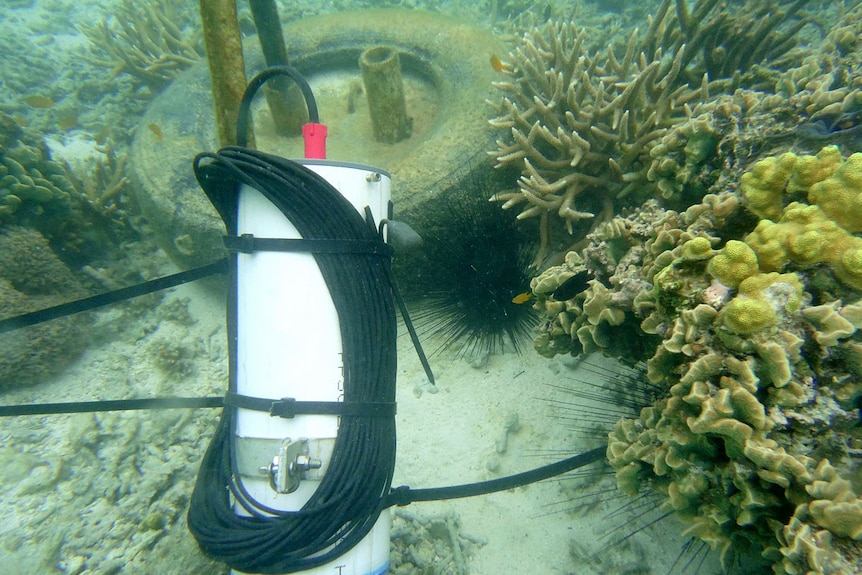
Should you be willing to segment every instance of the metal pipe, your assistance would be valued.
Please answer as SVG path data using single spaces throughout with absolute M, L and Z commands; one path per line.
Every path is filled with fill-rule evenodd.
M 412 134 L 412 118 L 407 116 L 405 96 L 399 56 L 396 49 L 388 46 L 379 46 L 368 49 L 360 55 L 359 63 L 370 112 L 374 137 L 379 142 L 392 144 L 407 138 Z
M 236 8 L 236 0 L 200 0 L 200 10 L 211 79 L 218 138 L 221 146 L 236 144 L 236 130 L 239 105 L 246 86 L 241 37 Z M 253 138 L 249 136 L 249 145 L 253 147 Z
M 301 128 L 308 120 L 308 114 L 300 91 L 292 80 L 283 76 L 271 79 L 264 90 L 269 108 L 278 133 L 283 136 L 297 135 L 301 133 Z M 289 64 L 282 28 L 275 0 L 248 0 L 264 57 L 267 66 L 284 65 Z

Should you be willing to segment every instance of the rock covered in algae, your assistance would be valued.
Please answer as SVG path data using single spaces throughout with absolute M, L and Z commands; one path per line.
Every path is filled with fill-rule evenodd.
M 15 226 L 7 226 L 0 233 L 0 317 L 7 318 L 42 309 L 85 296 L 85 290 L 69 269 L 55 254 L 46 240 L 38 231 Z M 87 339 L 82 336 L 88 322 L 86 317 L 78 317 L 64 318 L 20 329 L 3 335 L 4 344 L 0 350 L 0 388 L 38 383 L 64 366 L 81 351 Z

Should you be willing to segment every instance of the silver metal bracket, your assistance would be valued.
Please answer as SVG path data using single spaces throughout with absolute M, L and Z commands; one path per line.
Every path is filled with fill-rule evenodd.
M 309 439 L 303 438 L 293 441 L 289 438 L 283 441 L 278 453 L 272 460 L 269 466 L 268 471 L 272 488 L 279 493 L 292 493 L 298 488 L 304 472 L 314 469 L 321 469 L 322 461 L 318 459 L 312 459 L 309 455 Z
M 273 490 L 282 494 L 292 493 L 297 490 L 302 480 L 320 481 L 325 473 L 335 443 L 335 438 L 320 438 L 316 439 L 300 438 L 295 440 L 288 438 L 282 440 L 265 438 L 238 437 L 236 441 L 238 470 L 240 475 L 253 478 L 267 477 Z

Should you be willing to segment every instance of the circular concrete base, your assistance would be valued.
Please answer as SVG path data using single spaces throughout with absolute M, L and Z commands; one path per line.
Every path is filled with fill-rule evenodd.
M 435 195 L 435 184 L 443 180 L 474 157 L 494 147 L 485 100 L 493 96 L 492 82 L 500 77 L 490 64 L 491 56 L 506 53 L 501 41 L 490 33 L 447 17 L 418 11 L 372 10 L 308 18 L 283 27 L 290 61 L 309 79 L 318 100 L 321 121 L 329 126 L 329 159 L 371 164 L 393 174 L 393 198 L 398 212 L 415 211 Z M 217 149 L 209 74 L 205 60 L 179 76 L 151 105 L 137 130 L 132 149 L 131 168 L 140 206 L 159 237 L 159 242 L 181 266 L 199 265 L 224 256 L 221 237 L 224 232 L 222 222 L 195 181 L 191 166 L 195 154 Z M 397 48 L 405 78 L 408 113 L 414 119 L 411 137 L 393 145 L 374 142 L 361 85 L 358 60 L 364 49 L 381 45 Z M 253 114 L 257 149 L 289 158 L 302 157 L 301 139 L 275 135 L 262 96 Z M 255 38 L 247 43 L 246 65 L 249 77 L 264 67 Z

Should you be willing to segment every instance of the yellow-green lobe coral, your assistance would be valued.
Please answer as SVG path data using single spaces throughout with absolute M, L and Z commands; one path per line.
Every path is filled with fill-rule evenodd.
M 842 163 L 842 156 L 836 145 L 823 148 L 816 156 L 805 155 L 801 156 L 788 152 L 777 157 L 769 157 L 755 163 L 740 179 L 740 187 L 750 210 L 763 219 L 776 220 L 781 216 L 785 194 L 791 194 L 797 192 L 807 192 L 811 186 L 832 176 Z
M 791 262 L 801 266 L 808 266 L 820 263 L 829 263 L 840 281 L 855 289 L 862 289 L 862 238 L 855 237 L 827 216 L 819 206 L 793 202 L 787 206 L 779 222 L 761 220 L 753 231 L 745 237 L 745 241 L 756 253 L 761 271 L 778 271 Z
M 759 273 L 759 268 L 757 255 L 751 247 L 742 241 L 730 240 L 710 261 L 707 269 L 712 276 L 726 286 L 735 288 L 745 279 Z
M 724 325 L 734 332 L 741 334 L 750 334 L 775 324 L 777 320 L 776 314 L 769 303 L 761 299 L 755 299 L 744 297 L 737 297 L 730 301 L 724 310 L 723 319 Z
M 702 236 L 698 236 L 687 241 L 682 245 L 681 252 L 682 259 L 690 261 L 700 261 L 711 257 L 714 253 L 710 239 Z
M 733 332 L 743 335 L 747 335 L 778 323 L 783 315 L 791 314 L 797 310 L 802 302 L 802 285 L 796 274 L 787 274 L 770 273 L 756 275 L 745 279 L 740 283 L 737 296 L 728 303 L 721 314 L 723 324 Z
M 751 168 L 743 174 L 740 180 L 740 187 L 751 211 L 762 218 L 767 219 L 776 219 L 781 216 L 783 192 L 798 158 L 796 154 L 788 152 L 778 157 L 769 157 L 755 163 Z
M 862 231 L 862 153 L 855 153 L 840 165 L 830 177 L 811 185 L 808 194 L 808 199 L 810 203 L 818 205 L 828 217 L 836 222 L 843 228 L 849 232 L 854 233 Z

